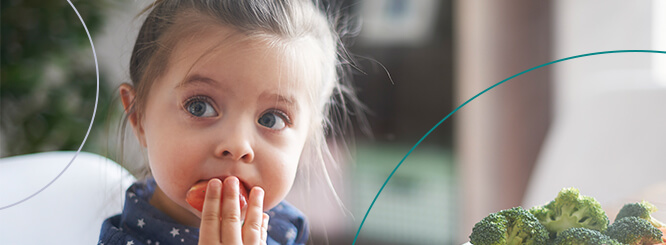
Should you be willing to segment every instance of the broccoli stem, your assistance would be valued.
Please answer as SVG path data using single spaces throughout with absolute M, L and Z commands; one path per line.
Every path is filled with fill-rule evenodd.
M 562 231 L 571 228 L 578 228 L 583 227 L 581 223 L 586 221 L 584 215 L 586 211 L 586 208 L 580 209 L 576 208 L 572 206 L 565 206 L 561 208 L 561 214 L 557 217 L 551 217 L 552 222 L 547 223 L 547 229 L 554 231 L 559 234 Z
M 521 245 L 523 240 L 520 235 L 518 229 L 512 229 L 514 228 L 510 229 L 510 232 L 507 237 L 507 245 Z

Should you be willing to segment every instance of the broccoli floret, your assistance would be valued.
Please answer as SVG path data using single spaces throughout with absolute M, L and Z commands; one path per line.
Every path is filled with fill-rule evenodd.
M 530 211 L 546 228 L 550 234 L 551 238 L 555 238 L 560 232 L 570 228 L 586 228 L 603 232 L 607 229 L 609 222 L 608 217 L 598 201 L 591 197 L 580 195 L 579 190 L 575 188 L 565 188 L 560 191 L 555 199 L 546 205 L 533 207 Z
M 477 223 L 476 223 L 470 236 L 470 243 L 477 245 L 499 245 L 506 244 L 507 237 L 508 221 L 505 217 L 497 213 L 492 213 Z
M 666 225 L 654 218 L 651 214 L 657 211 L 657 207 L 650 203 L 646 201 L 641 201 L 643 202 L 625 204 L 616 216 L 615 220 L 621 219 L 625 217 L 636 217 L 641 218 L 650 222 L 653 226 L 657 228 L 666 227 Z
M 632 245 L 653 244 L 662 243 L 662 231 L 652 225 L 646 220 L 636 217 L 629 216 L 631 217 L 625 217 L 615 221 L 608 229 L 606 233 L 608 236 L 622 243 Z
M 623 245 L 615 240 L 598 231 L 585 228 L 571 228 L 561 232 L 554 241 L 551 245 L 598 245 L 602 244 L 611 245 Z
M 475 245 L 517 245 L 519 244 L 534 245 L 546 244 L 549 237 L 546 230 L 531 213 L 521 207 L 514 207 L 514 208 L 503 210 L 489 215 L 477 223 L 476 223 L 470 236 L 470 242 Z

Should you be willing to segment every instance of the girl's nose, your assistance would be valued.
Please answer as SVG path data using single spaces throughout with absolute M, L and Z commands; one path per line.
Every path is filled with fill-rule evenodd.
M 243 129 L 238 128 L 224 131 L 225 133 L 220 137 L 221 139 L 215 151 L 215 156 L 222 159 L 227 159 L 235 161 L 240 161 L 246 163 L 252 162 L 254 158 L 254 154 L 252 146 L 251 147 L 250 137 Z

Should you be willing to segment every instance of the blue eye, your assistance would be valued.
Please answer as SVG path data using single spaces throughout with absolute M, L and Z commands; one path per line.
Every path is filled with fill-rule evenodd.
M 258 119 L 258 123 L 263 126 L 274 130 L 280 130 L 286 127 L 287 123 L 285 120 L 289 121 L 288 120 L 287 116 L 283 113 L 275 111 L 265 113 Z
M 214 117 L 218 115 L 212 105 L 203 98 L 197 97 L 196 97 L 187 101 L 185 105 L 185 109 L 192 115 L 198 117 Z

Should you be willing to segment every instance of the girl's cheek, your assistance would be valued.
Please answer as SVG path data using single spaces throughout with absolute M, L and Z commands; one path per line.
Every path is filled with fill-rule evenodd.
M 264 202 L 266 206 L 266 209 L 272 208 L 285 198 L 292 187 L 295 176 L 296 168 L 295 166 L 288 162 L 282 162 L 282 164 L 278 163 L 273 163 L 271 167 L 267 167 L 261 170 L 262 174 L 262 180 L 265 187 L 266 194 Z

